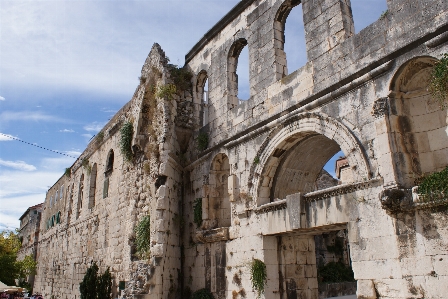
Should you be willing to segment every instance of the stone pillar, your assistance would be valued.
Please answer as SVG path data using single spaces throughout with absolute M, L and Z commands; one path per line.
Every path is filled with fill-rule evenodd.
M 286 236 L 281 238 L 279 245 L 280 271 L 282 275 L 280 280 L 281 288 L 286 295 L 284 298 L 291 299 L 307 298 L 312 299 L 318 299 L 318 290 L 317 271 L 315 249 L 314 236 Z
M 303 0 L 303 18 L 306 35 L 305 34 L 308 60 L 313 60 L 330 50 L 355 33 L 352 13 L 350 0 Z

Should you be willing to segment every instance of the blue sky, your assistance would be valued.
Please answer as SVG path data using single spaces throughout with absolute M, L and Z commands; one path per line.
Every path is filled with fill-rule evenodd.
M 185 55 L 206 32 L 239 1 L 233 0 L 210 0 L 84 1 L 42 1 L 0 0 L 0 133 L 12 136 L 31 143 L 77 157 L 83 150 L 92 136 L 131 98 L 138 83 L 141 67 L 154 42 L 160 43 L 173 64 L 183 65 Z M 75 159 L 40 149 L 0 135 L 0 230 L 18 227 L 18 219 L 28 207 L 44 201 L 46 191 L 63 173 L 65 168 L 71 166 Z M 386 0 L 351 0 L 357 32 L 377 19 L 386 8 Z M 304 46 L 300 13 L 294 13 L 300 8 L 295 8 L 288 19 L 286 30 L 286 54 L 302 50 Z M 243 89 L 247 89 L 248 75 L 247 59 L 240 59 L 238 71 L 241 85 L 241 98 L 245 98 Z M 290 55 L 288 61 L 291 72 L 305 63 L 307 57 Z

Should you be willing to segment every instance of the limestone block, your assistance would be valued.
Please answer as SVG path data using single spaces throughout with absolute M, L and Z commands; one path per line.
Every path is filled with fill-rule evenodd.
M 436 255 L 432 257 L 432 262 L 435 273 L 439 276 L 448 276 L 448 266 L 447 268 L 448 262 L 448 255 Z
M 168 190 L 167 186 L 163 185 L 159 187 L 156 192 L 156 197 L 168 197 L 169 195 L 169 188 Z
M 371 280 L 357 280 L 357 290 L 356 294 L 358 299 L 377 299 L 376 293 L 373 281 Z
M 228 179 L 228 187 L 229 201 L 233 202 L 239 200 L 239 190 L 238 179 L 236 175 L 230 175 Z
M 428 132 L 427 131 L 429 142 L 430 148 L 433 152 L 434 151 L 446 148 L 448 147 L 448 131 L 447 127 L 442 127 Z M 420 152 L 420 147 L 419 150 Z
M 439 128 L 442 127 L 438 114 L 438 112 L 434 112 L 432 113 L 431 113 L 415 116 L 412 119 L 413 128 L 415 132 L 422 132 L 429 131 L 435 128 Z
M 303 199 L 301 193 L 297 193 L 295 194 L 286 196 L 287 208 L 287 212 L 289 215 L 289 225 L 291 229 L 294 229 L 301 228 L 301 218 L 302 208 L 303 202 L 302 204 Z
M 156 209 L 159 210 L 164 210 L 168 209 L 169 201 L 169 199 L 164 197 L 161 197 L 156 200 Z
M 162 219 L 158 220 L 155 221 L 154 230 L 156 231 L 165 232 L 167 229 L 168 224 L 167 221 L 166 221 Z

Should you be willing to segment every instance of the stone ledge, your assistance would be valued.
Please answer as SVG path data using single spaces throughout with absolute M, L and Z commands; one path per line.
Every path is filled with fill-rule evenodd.
M 195 236 L 198 241 L 204 243 L 210 243 L 220 241 L 225 241 L 229 240 L 229 228 L 227 227 L 222 227 L 220 228 L 212 229 L 208 230 L 204 230 L 196 231 L 196 232 Z

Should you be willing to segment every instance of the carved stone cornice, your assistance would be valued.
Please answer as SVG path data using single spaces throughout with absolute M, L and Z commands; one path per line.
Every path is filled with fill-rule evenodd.
M 380 179 L 373 179 L 368 181 L 362 182 L 358 182 L 341 185 L 329 188 L 308 193 L 304 195 L 305 199 L 308 201 L 313 201 L 320 200 L 332 197 L 350 193 L 360 190 L 371 188 L 375 186 L 380 183 Z
M 259 215 L 260 214 L 266 213 L 274 211 L 282 210 L 287 208 L 287 203 L 285 198 L 284 200 L 282 200 L 266 204 L 265 204 L 254 209 L 255 214 Z
M 379 195 L 382 206 L 384 209 L 390 212 L 404 212 L 411 211 L 434 208 L 441 206 L 448 206 L 448 197 L 444 194 L 440 192 L 433 192 L 429 194 L 418 194 L 418 186 L 411 189 L 398 188 L 391 188 L 383 190 Z

